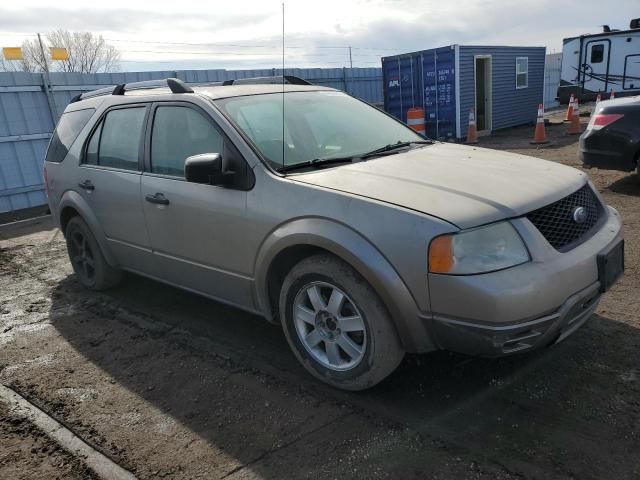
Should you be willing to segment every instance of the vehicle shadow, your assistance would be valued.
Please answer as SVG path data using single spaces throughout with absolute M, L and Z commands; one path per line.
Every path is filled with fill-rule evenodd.
M 359 393 L 342 393 L 314 381 L 296 362 L 279 328 L 257 317 L 183 291 L 130 274 L 121 287 L 106 293 L 99 302 L 69 275 L 53 288 L 52 321 L 53 325 L 80 354 L 125 387 L 243 464 L 253 463 L 252 470 L 264 478 L 282 478 L 282 467 L 254 462 L 301 427 L 288 423 L 298 415 L 295 395 L 311 396 L 328 405 L 346 405 L 369 416 L 399 423 L 427 437 L 518 469 L 527 464 L 530 473 L 545 476 L 550 472 L 582 478 L 631 478 L 640 468 L 637 452 L 637 426 L 640 419 L 640 348 L 640 329 L 599 315 L 568 340 L 547 350 L 500 359 L 479 359 L 446 352 L 409 356 L 391 377 L 373 389 Z M 264 392 L 249 388 L 231 388 L 226 382 L 245 371 L 263 377 Z M 279 418 L 262 414 L 261 404 L 268 400 L 277 411 L 290 412 Z M 307 464 L 290 463 L 285 471 L 292 478 L 311 467 Z M 85 313 L 72 309 L 69 314 L 61 314 L 70 304 L 83 306 Z M 269 393 L 266 385 L 285 394 Z M 343 434 L 359 435 L 358 429 Z
M 640 176 L 634 172 L 627 175 L 612 183 L 608 188 L 610 191 L 624 195 L 640 197 Z

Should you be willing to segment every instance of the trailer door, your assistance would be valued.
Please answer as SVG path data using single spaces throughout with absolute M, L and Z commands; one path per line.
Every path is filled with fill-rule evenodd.
M 634 90 L 640 89 L 640 54 L 627 55 L 625 62 L 624 74 L 623 83 L 623 90 Z
M 580 71 L 581 72 L 582 93 L 588 93 L 606 91 L 608 90 L 609 76 L 609 72 L 611 41 L 608 39 L 594 40 L 587 42 L 585 46 L 583 59 Z

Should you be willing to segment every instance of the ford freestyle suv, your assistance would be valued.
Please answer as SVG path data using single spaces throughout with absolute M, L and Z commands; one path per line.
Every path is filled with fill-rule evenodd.
M 427 140 L 385 113 L 344 93 L 289 77 L 190 87 L 179 80 L 122 85 L 81 95 L 66 108 L 50 143 L 44 168 L 51 210 L 66 239 L 71 263 L 80 283 L 96 291 L 117 285 L 124 270 L 143 275 L 263 316 L 280 325 L 299 362 L 318 379 L 341 389 L 359 390 L 371 387 L 393 372 L 407 352 L 426 352 L 442 349 L 484 356 L 499 356 L 550 345 L 565 339 L 589 319 L 602 295 L 622 274 L 624 266 L 621 220 L 615 209 L 606 206 L 584 173 L 565 166 L 520 155 Z

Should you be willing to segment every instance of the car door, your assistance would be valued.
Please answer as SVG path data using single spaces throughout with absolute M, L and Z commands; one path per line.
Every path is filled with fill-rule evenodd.
M 208 113 L 194 104 L 186 102 L 165 102 L 153 104 L 147 137 L 148 153 L 145 160 L 145 171 L 142 177 L 142 195 L 145 218 L 155 262 L 162 268 L 163 279 L 178 285 L 238 306 L 253 308 L 252 285 L 253 256 L 248 255 L 246 239 L 250 228 L 246 215 L 247 192 L 245 188 L 228 187 L 187 182 L 184 175 L 185 158 L 202 153 L 222 153 L 224 163 L 232 157 L 237 161 L 239 155 Z
M 151 266 L 148 262 L 151 256 L 149 239 L 145 224 L 140 195 L 140 188 L 143 159 L 144 133 L 150 105 L 146 104 L 134 104 L 114 107 L 106 111 L 93 129 L 85 146 L 81 163 L 78 190 L 94 212 L 111 248 L 119 263 L 126 268 L 145 271 Z

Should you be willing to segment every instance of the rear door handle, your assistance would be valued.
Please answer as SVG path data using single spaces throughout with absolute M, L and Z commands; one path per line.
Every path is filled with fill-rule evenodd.
M 91 191 L 95 190 L 95 187 L 90 180 L 86 180 L 83 182 L 78 184 L 79 187 L 87 191 Z
M 157 193 L 153 195 L 149 194 L 148 193 L 145 197 L 146 201 L 147 201 L 154 204 L 165 205 L 169 205 L 169 200 L 161 193 Z

